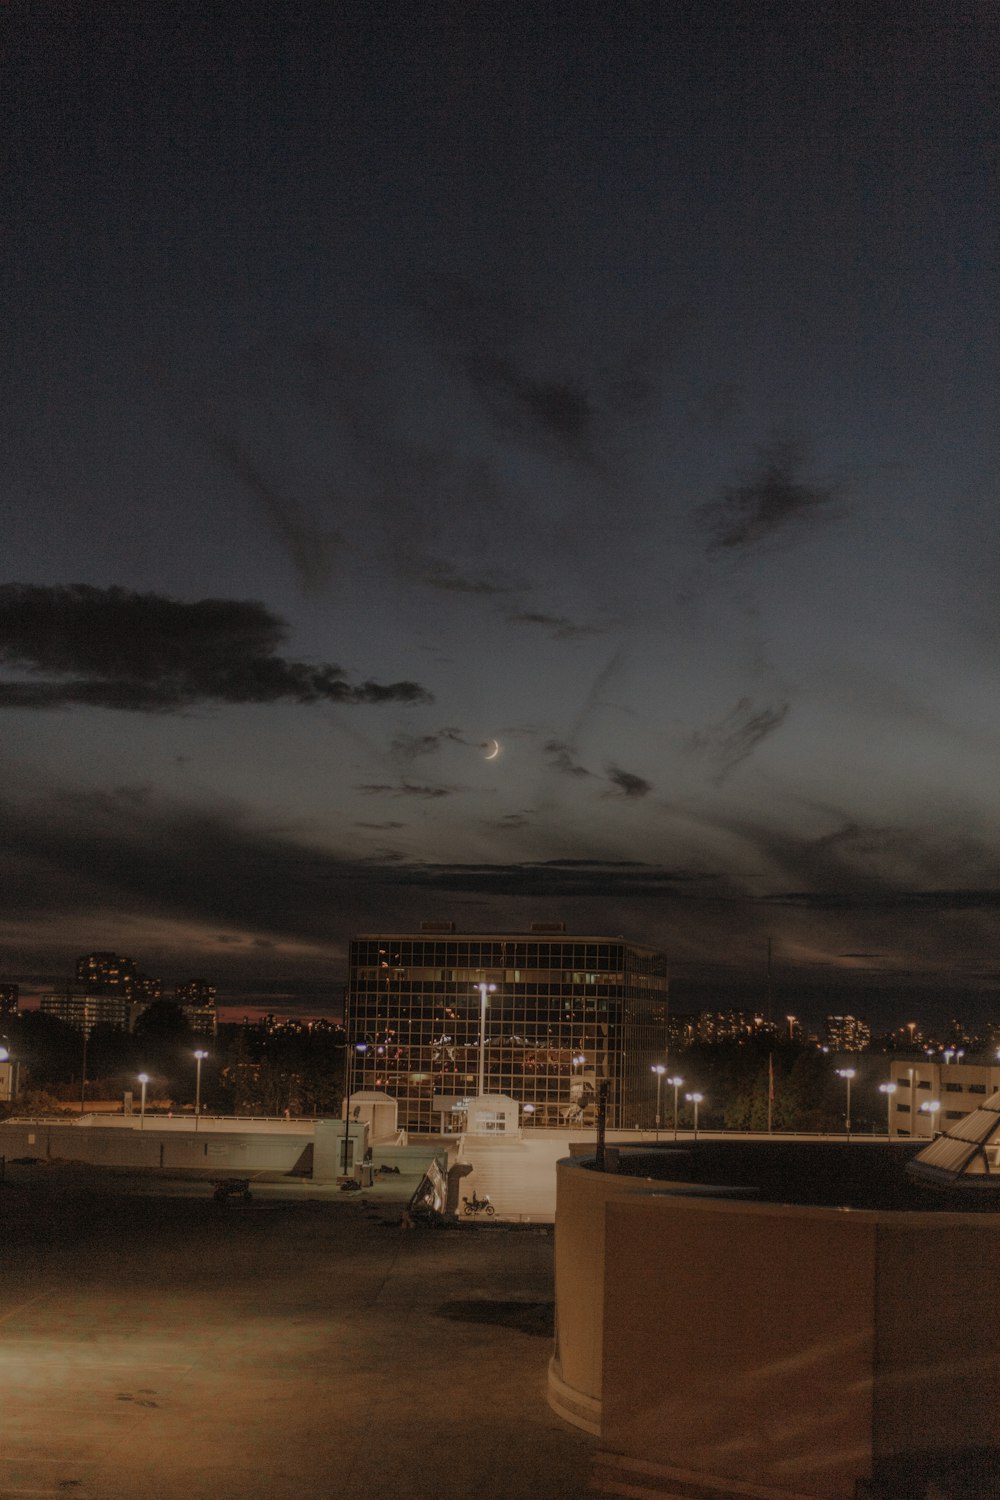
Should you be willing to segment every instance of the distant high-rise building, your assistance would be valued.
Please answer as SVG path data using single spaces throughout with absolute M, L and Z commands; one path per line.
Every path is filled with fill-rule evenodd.
M 871 1029 L 867 1022 L 850 1015 L 832 1015 L 825 1018 L 825 1036 L 826 1044 L 831 1051 L 844 1052 L 861 1052 L 867 1050 L 871 1043 Z
M 568 935 L 561 924 L 538 924 L 521 933 L 458 933 L 452 923 L 435 923 L 416 932 L 358 936 L 352 943 L 345 1019 L 355 1090 L 382 1090 L 397 1100 L 399 1125 L 408 1131 L 461 1131 L 471 1099 L 480 1094 L 506 1096 L 519 1102 L 523 1125 L 595 1124 L 599 1091 L 608 1086 L 608 1125 L 634 1125 L 653 1116 L 655 1093 L 650 1067 L 664 1055 L 667 1008 L 667 971 L 664 953 L 613 937 Z
M 212 1005 L 216 1004 L 217 990 L 216 986 L 203 979 L 191 979 L 175 987 L 174 995 L 175 1003 L 182 1005 Z
M 107 951 L 98 951 L 78 958 L 76 965 L 76 984 L 73 988 L 95 996 L 110 998 L 118 997 L 127 1002 L 126 1020 L 111 1022 L 132 1027 L 138 1014 L 149 1004 L 161 998 L 162 988 L 161 981 L 138 971 L 132 959 Z
M 19 986 L 15 983 L 0 984 L 0 1016 L 8 1016 L 17 1014 L 19 1006 Z
M 76 983 L 95 993 L 111 994 L 131 992 L 137 974 L 133 960 L 106 951 L 92 953 L 78 959 L 76 965 Z
M 102 993 L 76 985 L 71 985 L 53 993 L 41 996 L 39 1006 L 42 1013 L 54 1016 L 89 1035 L 95 1025 L 107 1025 L 130 1031 L 134 1024 L 136 1007 L 129 994 L 124 991 Z
M 203 979 L 192 979 L 175 987 L 174 1000 L 182 1009 L 186 1019 L 193 1030 L 201 1034 L 215 1035 L 217 1029 L 216 986 Z
M 665 1028 L 667 1051 L 671 1052 L 685 1048 L 697 1040 L 698 1030 L 698 1013 L 676 1013 L 671 1010 L 667 1018 Z
M 747 1009 L 732 1009 L 725 1011 L 703 1011 L 699 1013 L 695 1030 L 696 1038 L 699 1042 L 713 1043 L 744 1040 L 774 1032 L 774 1027 L 761 1013 Z

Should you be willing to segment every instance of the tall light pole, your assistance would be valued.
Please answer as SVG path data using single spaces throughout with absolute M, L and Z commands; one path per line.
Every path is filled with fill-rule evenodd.
M 10 1050 L 6 1043 L 8 1039 L 4 1037 L 3 1042 L 0 1046 L 0 1064 L 7 1064 L 7 1101 L 12 1102 L 16 1099 L 17 1091 L 17 1064 L 12 1057 Z M 0 1093 L 0 1100 L 5 1097 Z
M 656 1099 L 655 1122 L 655 1138 L 658 1143 L 660 1134 L 660 1118 L 661 1090 L 663 1077 L 666 1072 L 665 1065 L 652 1065 L 651 1071 L 656 1075 Z
M 890 1139 L 892 1134 L 891 1124 L 893 1097 L 897 1090 L 897 1084 L 893 1082 L 889 1082 L 879 1085 L 879 1091 L 885 1095 L 887 1104 L 887 1135 Z
M 842 1077 L 846 1083 L 846 1135 L 850 1140 L 851 1130 L 851 1084 L 857 1070 L 851 1068 L 837 1069 L 838 1076 Z
M 497 985 L 483 981 L 475 985 L 480 994 L 480 1031 L 477 1093 L 479 1098 L 484 1096 L 485 1068 L 486 1019 L 487 999 L 487 994 L 496 991 Z
M 193 1053 L 196 1060 L 196 1089 L 195 1112 L 195 1130 L 198 1130 L 201 1108 L 200 1100 L 201 1098 L 201 1069 L 203 1060 L 208 1057 L 207 1051 L 201 1050 L 197 1050 Z
M 137 1078 L 141 1085 L 140 1127 L 140 1129 L 144 1129 L 144 1122 L 146 1102 L 146 1090 L 149 1079 L 149 1075 L 145 1073 L 140 1073 Z
M 679 1076 L 672 1076 L 667 1078 L 668 1085 L 672 1086 L 674 1095 L 673 1106 L 673 1138 L 676 1143 L 678 1136 L 678 1092 L 685 1080 Z
M 703 1101 L 704 1095 L 697 1092 L 685 1094 L 686 1100 L 692 1103 L 694 1116 L 693 1122 L 694 1132 L 693 1140 L 697 1141 L 698 1135 L 699 1105 Z
M 345 1045 L 345 1088 L 345 1126 L 343 1148 L 343 1172 L 345 1176 L 348 1168 L 350 1113 L 350 1104 L 352 1088 L 354 1054 L 367 1052 L 367 1045 L 364 1041 L 359 1043 Z
M 940 1100 L 931 1100 L 922 1103 L 920 1110 L 929 1114 L 931 1126 L 931 1139 L 934 1139 L 936 1134 L 936 1121 L 938 1112 L 942 1106 Z

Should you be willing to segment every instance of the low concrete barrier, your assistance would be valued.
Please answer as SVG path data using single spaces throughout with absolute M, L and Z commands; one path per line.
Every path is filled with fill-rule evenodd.
M 50 1122 L 5 1122 L 0 1125 L 0 1153 L 9 1160 L 21 1156 L 80 1161 L 95 1165 L 173 1168 L 205 1168 L 236 1173 L 266 1170 L 292 1172 L 313 1140 L 313 1130 L 277 1133 L 194 1130 L 193 1125 L 186 1131 L 147 1129 L 135 1130 Z

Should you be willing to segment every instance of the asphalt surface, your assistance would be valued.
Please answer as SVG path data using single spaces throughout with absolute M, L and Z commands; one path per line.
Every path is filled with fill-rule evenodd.
M 581 1496 L 587 1489 L 594 1442 L 556 1417 L 544 1402 L 553 1305 L 551 1230 L 500 1224 L 407 1229 L 399 1222 L 408 1184 L 384 1183 L 374 1193 L 345 1195 L 304 1182 L 254 1181 L 252 1202 L 214 1203 L 208 1181 L 69 1165 L 8 1166 L 0 1191 L 0 1497 L 74 1496 L 86 1500 L 357 1500 L 386 1496 L 461 1500 L 485 1491 L 500 1498 Z

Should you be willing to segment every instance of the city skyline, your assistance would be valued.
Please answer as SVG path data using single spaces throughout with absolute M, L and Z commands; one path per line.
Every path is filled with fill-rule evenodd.
M 903 1050 L 923 1050 L 928 1040 L 943 1048 L 960 1036 L 969 1041 L 978 1036 L 985 1049 L 995 1049 L 994 1031 L 1000 1033 L 1000 1004 L 994 1009 L 979 996 L 947 992 L 927 1015 L 918 1003 L 900 1009 L 899 996 L 880 997 L 877 992 L 795 985 L 775 974 L 770 948 L 761 980 L 727 987 L 687 981 L 669 984 L 665 1051 L 686 1045 L 696 1036 L 702 1041 L 715 1039 L 715 1023 L 723 1023 L 723 1032 L 730 1021 L 762 1023 L 792 1040 L 831 1041 L 831 1023 L 861 1029 L 873 1043 L 892 1036 Z M 84 976 L 99 959 L 127 969 L 147 992 L 143 1004 L 153 999 L 186 1004 L 204 991 L 222 1023 L 296 1020 L 305 1024 L 319 1019 L 342 1023 L 348 982 L 319 985 L 315 993 L 247 992 L 221 991 L 211 979 L 167 979 L 138 972 L 133 958 L 106 950 L 78 956 L 69 967 L 76 972 L 43 978 L 32 976 L 5 983 L 0 975 L 0 989 L 20 994 L 20 1009 L 37 1010 L 47 995 L 86 991 L 90 986 Z M 453 938 L 538 939 L 539 932 L 458 930 L 452 923 L 429 923 L 429 932 L 449 930 Z M 677 1023 L 712 1022 L 711 1027 L 697 1026 L 684 1041 L 678 1041 Z M 565 924 L 541 924 L 544 930 L 562 929 L 567 939 L 588 941 L 583 934 L 565 931 Z M 392 946 L 385 948 L 387 974 L 393 973 Z M 118 992 L 118 984 L 95 986 L 100 993 Z M 844 1010 L 845 997 L 860 1001 L 853 1010 Z M 391 946 L 396 935 L 385 933 L 378 939 Z M 971 1017 L 958 1001 L 976 1005 Z M 631 941 L 621 935 L 604 934 L 614 941 Z M 742 1024 L 731 1035 L 750 1033 Z M 364 934 L 352 935 L 353 946 Z M 502 989 L 505 981 L 493 974 Z
M 150 973 L 201 973 L 279 1013 L 339 1006 L 351 936 L 439 920 L 502 932 L 552 920 L 663 948 L 675 994 L 763 994 L 769 940 L 776 994 L 812 995 L 816 1011 L 863 1008 L 875 1030 L 915 1018 L 988 1017 L 1000 989 L 995 566 L 997 490 L 995 12 L 979 2 L 932 17 L 906 4 L 886 17 L 787 3 L 721 23 L 688 4 L 607 13 L 556 6 L 508 22 L 493 8 L 388 7 L 336 22 L 325 5 L 162 8 L 143 0 L 125 18 L 85 5 L 57 19 L 19 2 L 7 7 L 11 231 L 0 251 L 12 302 L 0 373 L 12 433 L 2 464 L 6 538 L 0 592 L 1 824 L 6 871 L 0 974 L 48 982 L 91 946 L 139 954 Z

